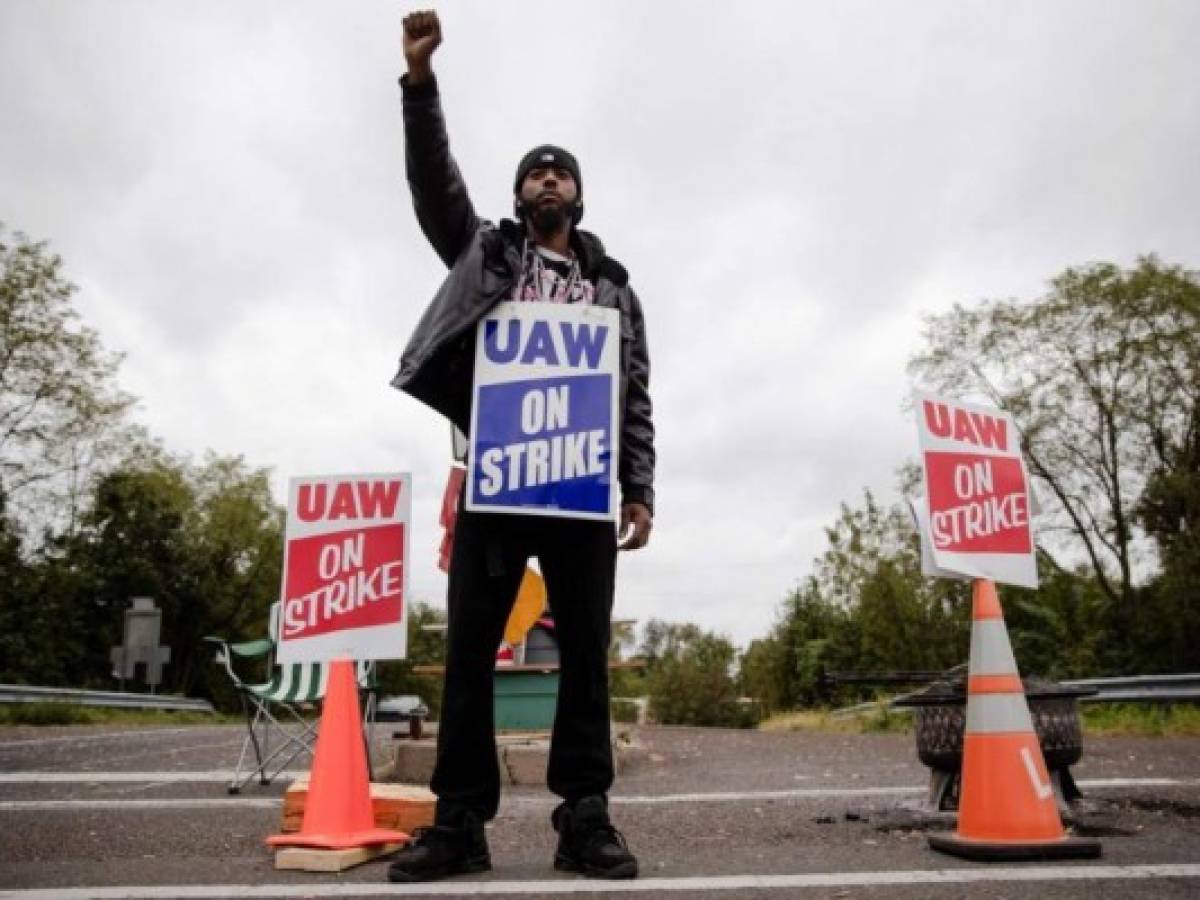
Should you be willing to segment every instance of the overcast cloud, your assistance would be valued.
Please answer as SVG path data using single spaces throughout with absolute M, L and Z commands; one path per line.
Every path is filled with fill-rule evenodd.
M 766 631 L 783 596 L 807 572 L 842 501 L 856 502 L 865 486 L 893 500 L 896 467 L 915 454 L 915 429 L 904 412 L 906 358 L 919 346 L 921 315 L 985 297 L 1035 296 L 1061 268 L 1103 259 L 1128 266 L 1142 252 L 1200 267 L 1200 56 L 1200 5 L 1193 2 L 883 2 L 706 4 L 677 2 L 442 3 L 445 43 L 435 58 L 454 149 L 482 215 L 509 215 L 513 169 L 523 151 L 546 140 L 572 148 L 581 159 L 588 226 L 629 269 L 647 313 L 660 453 L 657 526 L 649 549 L 621 557 L 617 615 L 695 621 L 744 643 Z M 412 585 L 416 598 L 442 604 L 445 578 L 436 568 L 436 509 L 449 461 L 448 429 L 435 414 L 387 386 L 402 345 L 445 271 L 417 228 L 404 180 L 399 88 L 401 3 L 5 1 L 0 7 L 0 222 L 52 243 L 81 289 L 76 302 L 109 347 L 128 354 L 119 381 L 141 399 L 137 417 L 173 451 L 237 453 L 272 469 L 279 499 L 290 474 L 410 469 L 415 479 Z

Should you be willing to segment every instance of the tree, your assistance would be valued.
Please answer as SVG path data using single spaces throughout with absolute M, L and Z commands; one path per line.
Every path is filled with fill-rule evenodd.
M 784 599 L 779 618 L 766 642 L 748 651 L 743 666 L 747 692 L 773 709 L 827 702 L 830 698 L 819 682 L 824 670 L 946 669 L 963 661 L 967 652 L 968 619 L 967 588 L 960 582 L 926 578 L 921 574 L 919 544 L 909 513 L 898 505 L 883 508 L 867 490 L 859 507 L 843 504 L 838 518 L 826 531 L 828 546 L 813 564 L 813 571 Z
M 1138 508 L 1139 521 L 1157 545 L 1161 562 L 1160 571 L 1144 593 L 1133 635 L 1140 638 L 1139 658 L 1141 671 L 1194 671 L 1200 667 L 1200 422 L 1193 421 L 1188 428 L 1173 468 L 1160 466 L 1151 477 Z
M 29 589 L 29 568 L 22 556 L 20 539 L 15 525 L 7 514 L 4 492 L 0 489 L 0 584 L 5 599 L 0 604 L 0 682 L 22 682 L 31 656 L 42 656 L 40 643 L 30 643 L 30 624 L 17 614 L 18 604 L 14 603 L 14 598 L 27 596 Z M 38 659 L 33 661 L 33 665 L 45 665 L 46 660 Z
M 162 611 L 162 639 L 172 649 L 171 661 L 164 673 L 164 689 L 233 702 L 224 674 L 214 666 L 203 636 L 216 633 L 238 641 L 264 636 L 270 604 L 278 597 L 282 551 L 283 510 L 272 501 L 266 470 L 249 468 L 240 457 L 208 456 L 200 466 L 155 449 L 140 461 L 130 461 L 97 479 L 77 529 L 50 542 L 36 559 L 36 577 L 28 591 L 13 600 L 14 614 L 34 624 L 49 616 L 58 630 L 39 638 L 44 649 L 30 658 L 54 657 L 47 665 L 27 678 L 39 683 L 110 686 L 109 648 L 121 642 L 123 613 L 134 596 L 151 596 Z
M 64 511 L 68 521 L 85 486 L 87 472 L 108 449 L 107 442 L 133 400 L 112 382 L 121 356 L 105 352 L 95 331 L 80 325 L 71 301 L 76 288 L 64 279 L 61 258 L 48 252 L 46 244 L 32 242 L 20 232 L 9 240 L 0 224 L 0 490 L 7 495 L 10 504 L 21 509 L 28 524 L 43 524 L 47 509 Z
M 444 625 L 446 617 L 443 611 L 420 601 L 410 605 L 407 611 L 407 657 L 402 660 L 389 660 L 381 663 L 379 671 L 379 685 L 381 694 L 416 694 L 429 707 L 432 718 L 437 719 L 441 708 L 442 678 L 436 675 L 420 675 L 413 671 L 416 666 L 443 664 L 445 660 L 446 637 L 444 631 L 430 627 Z
M 726 638 L 702 630 L 692 623 L 678 624 L 651 619 L 645 627 L 641 654 L 648 662 L 647 678 L 651 717 L 664 724 L 747 727 L 754 723 L 756 714 L 740 705 L 733 673 L 737 655 L 734 645 Z
M 795 705 L 794 680 L 790 676 L 788 646 L 785 641 L 781 640 L 776 629 L 766 637 L 752 640 L 742 657 L 737 680 L 741 693 L 758 701 L 764 715 L 791 708 Z
M 1084 677 L 1103 674 L 1105 670 L 1105 647 L 1112 643 L 1104 621 L 1105 597 L 1094 578 L 1087 573 L 1069 573 L 1054 568 L 1043 555 L 1039 559 L 1039 587 L 1036 591 L 1000 586 L 1008 629 L 1021 672 L 1052 678 Z
M 1021 433 L 1022 450 L 1048 507 L 1040 532 L 1068 536 L 1067 547 L 1079 549 L 1114 615 L 1113 628 L 1119 636 L 1132 635 L 1140 582 L 1155 569 L 1150 536 L 1167 557 L 1181 534 L 1195 534 L 1196 514 L 1160 516 L 1162 498 L 1187 496 L 1200 464 L 1200 277 L 1148 255 L 1127 271 L 1107 262 L 1068 269 L 1051 281 L 1049 293 L 1033 302 L 989 301 L 971 308 L 959 306 L 927 320 L 926 347 L 910 361 L 910 371 L 932 388 L 955 394 L 981 394 L 1013 414 Z

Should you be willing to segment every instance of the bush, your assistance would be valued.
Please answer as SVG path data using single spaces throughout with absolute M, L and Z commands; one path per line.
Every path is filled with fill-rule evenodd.
M 21 703 L 0 707 L 0 722 L 12 725 L 30 725 L 37 726 L 91 724 L 97 719 L 92 709 L 75 704 L 59 702 L 38 702 L 36 703 Z
M 619 723 L 634 724 L 638 722 L 638 705 L 630 700 L 621 699 L 611 701 L 611 716 L 614 721 Z
M 678 625 L 651 620 L 642 654 L 648 659 L 647 681 L 650 700 L 650 716 L 660 724 L 749 728 L 759 720 L 758 703 L 743 704 L 739 698 L 736 683 L 731 673 L 736 660 L 736 650 L 727 638 L 708 632 L 704 632 L 694 625 Z

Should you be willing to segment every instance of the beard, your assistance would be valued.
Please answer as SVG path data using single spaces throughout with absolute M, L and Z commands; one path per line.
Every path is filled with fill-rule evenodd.
M 567 220 L 566 212 L 563 205 L 559 203 L 536 204 L 529 217 L 530 221 L 534 229 L 539 233 L 545 235 L 557 234 L 563 227 Z

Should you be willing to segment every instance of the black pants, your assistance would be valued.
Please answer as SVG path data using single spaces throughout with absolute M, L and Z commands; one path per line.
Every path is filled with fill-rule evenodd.
M 472 512 L 459 508 L 449 575 L 447 655 L 436 764 L 431 786 L 437 797 L 436 824 L 457 826 L 468 811 L 488 821 L 497 813 L 500 791 L 493 711 L 495 657 L 529 557 L 537 556 L 546 585 L 560 650 L 560 681 L 547 775 L 548 788 L 571 804 L 585 796 L 606 794 L 613 780 L 607 659 L 610 638 L 617 540 L 613 523 Z

